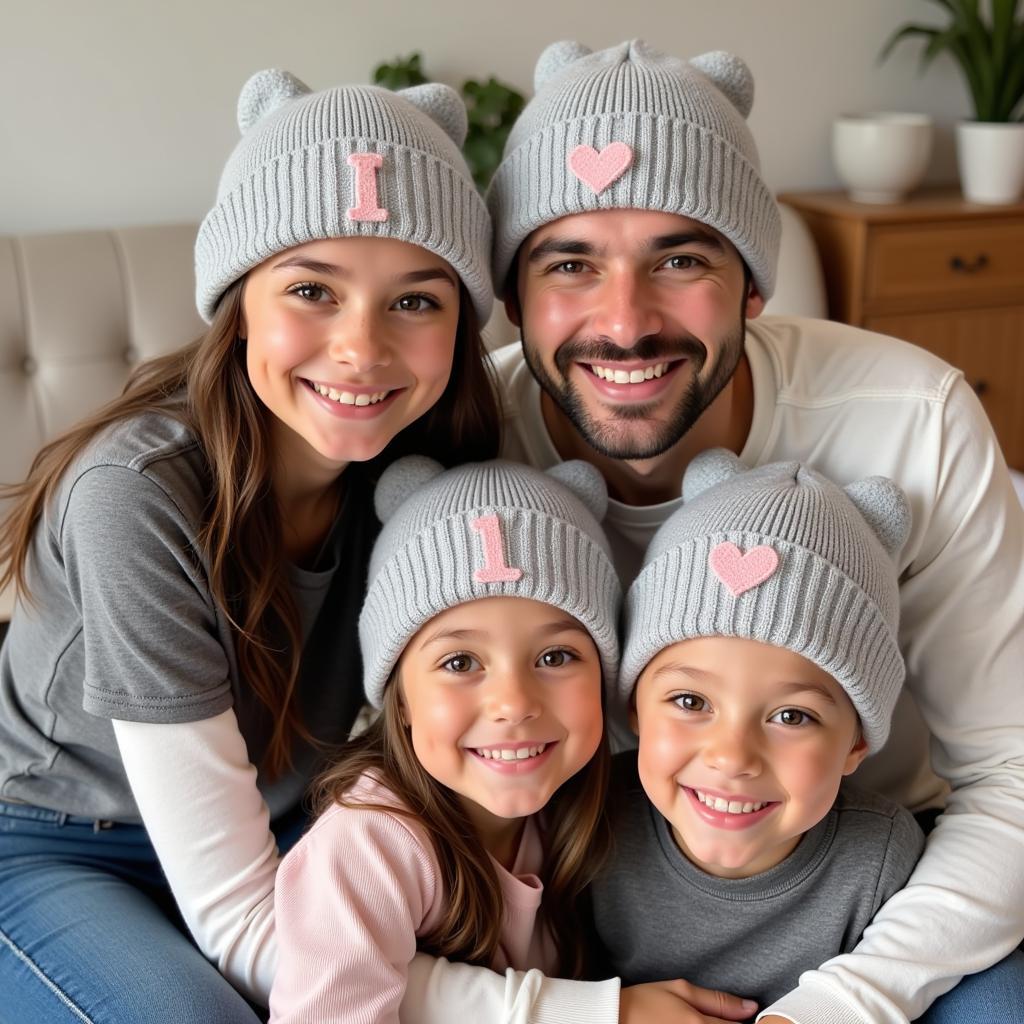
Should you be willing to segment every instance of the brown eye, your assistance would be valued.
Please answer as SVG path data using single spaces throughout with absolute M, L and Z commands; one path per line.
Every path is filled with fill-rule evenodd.
M 689 270 L 699 265 L 695 257 L 687 255 L 677 255 L 666 260 L 665 265 L 671 269 L 680 270 Z
M 312 303 L 320 302 L 326 294 L 326 290 L 322 286 L 312 283 L 301 283 L 290 289 L 290 293 Z
M 814 720 L 810 715 L 803 711 L 793 708 L 787 708 L 781 710 L 774 715 L 771 720 L 787 726 L 801 726 L 807 724 L 811 724 Z
M 541 657 L 541 664 L 547 668 L 557 668 L 568 664 L 571 659 L 571 655 L 566 650 L 553 650 L 544 653 Z
M 428 296 L 417 293 L 403 296 L 396 301 L 395 308 L 401 311 L 417 313 L 426 312 L 430 310 L 439 308 L 438 304 Z
M 676 704 L 683 710 L 697 712 L 705 710 L 707 706 L 706 701 L 701 697 L 695 694 L 685 693 L 674 698 Z
M 476 662 L 469 654 L 455 654 L 442 664 L 445 669 L 454 673 L 464 673 L 472 671 Z

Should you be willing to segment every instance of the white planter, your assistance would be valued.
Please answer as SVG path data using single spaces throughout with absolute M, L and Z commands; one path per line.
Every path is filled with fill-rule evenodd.
M 969 201 L 986 204 L 1008 204 L 1016 202 L 1024 192 L 1024 123 L 960 122 L 957 126 L 957 149 L 961 186 L 964 197 Z
M 932 146 L 932 119 L 924 114 L 880 112 L 839 116 L 832 124 L 832 156 L 836 172 L 855 202 L 886 204 L 898 203 L 919 184 L 927 168 Z

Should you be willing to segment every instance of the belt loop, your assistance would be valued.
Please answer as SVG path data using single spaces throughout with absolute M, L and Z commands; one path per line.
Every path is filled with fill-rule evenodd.
M 57 821 L 58 827 L 63 827 L 66 823 L 69 816 L 66 812 L 61 812 Z

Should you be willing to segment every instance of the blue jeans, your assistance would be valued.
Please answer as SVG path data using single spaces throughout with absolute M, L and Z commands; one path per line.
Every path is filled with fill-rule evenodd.
M 952 990 L 937 1000 L 919 1020 L 923 1024 L 1007 1024 L 1011 1022 L 1024 1022 L 1024 952 L 1018 949 L 992 968 L 966 977 Z
M 28 805 L 0 802 L 0 993 L 0 1024 L 241 1024 L 258 1024 L 261 1017 L 203 956 L 188 937 L 145 830 L 140 826 L 104 824 Z M 290 845 L 301 831 L 292 820 L 286 840 Z

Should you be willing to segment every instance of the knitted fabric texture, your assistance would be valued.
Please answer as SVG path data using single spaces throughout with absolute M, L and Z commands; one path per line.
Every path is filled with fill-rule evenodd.
M 587 628 L 599 652 L 605 681 L 616 679 L 619 652 L 617 628 L 622 591 L 601 524 L 607 505 L 607 493 L 601 473 L 584 461 L 562 463 L 547 472 L 500 460 L 462 466 L 445 472 L 437 462 L 418 455 L 396 461 L 382 476 L 376 491 L 377 512 L 384 525 L 371 556 L 368 590 L 359 623 L 367 700 L 379 709 L 387 680 L 410 639 L 434 616 L 459 604 L 489 597 L 524 597 L 554 606 L 575 617 Z
M 459 149 L 466 134 L 466 112 L 460 96 L 448 86 L 432 83 L 394 92 L 371 86 L 343 86 L 315 93 L 287 72 L 272 70 L 257 73 L 246 84 L 239 99 L 238 122 L 243 135 L 223 170 L 215 204 L 200 227 L 195 249 L 196 299 L 199 312 L 208 323 L 224 290 L 242 275 L 276 253 L 312 240 L 346 237 L 391 238 L 419 245 L 448 261 L 466 285 L 481 323 L 489 318 L 493 300 L 489 271 L 491 232 L 489 216 Z
M 744 62 L 719 50 L 687 61 L 660 54 L 639 39 L 593 53 L 577 42 L 551 44 L 540 57 L 535 74 L 536 93 L 510 132 L 503 159 L 487 193 L 495 227 L 494 278 L 499 293 L 503 292 L 516 251 L 532 231 L 563 216 L 597 210 L 630 208 L 679 214 L 711 226 L 731 241 L 748 265 L 761 295 L 767 299 L 774 290 L 781 224 L 776 202 L 760 174 L 758 153 L 745 119 L 753 102 L 753 78 Z
M 624 709 L 645 666 L 662 650 L 684 639 L 714 636 L 742 637 L 793 650 L 833 676 L 855 705 L 870 751 L 877 751 L 885 742 L 905 670 L 897 639 L 899 600 L 895 555 L 910 531 L 910 509 L 904 493 L 890 480 L 874 476 L 843 489 L 800 462 L 775 463 L 746 471 L 733 454 L 717 449 L 698 455 L 684 475 L 684 506 L 666 521 L 651 541 L 643 567 L 625 601 L 623 656 L 616 701 Z

